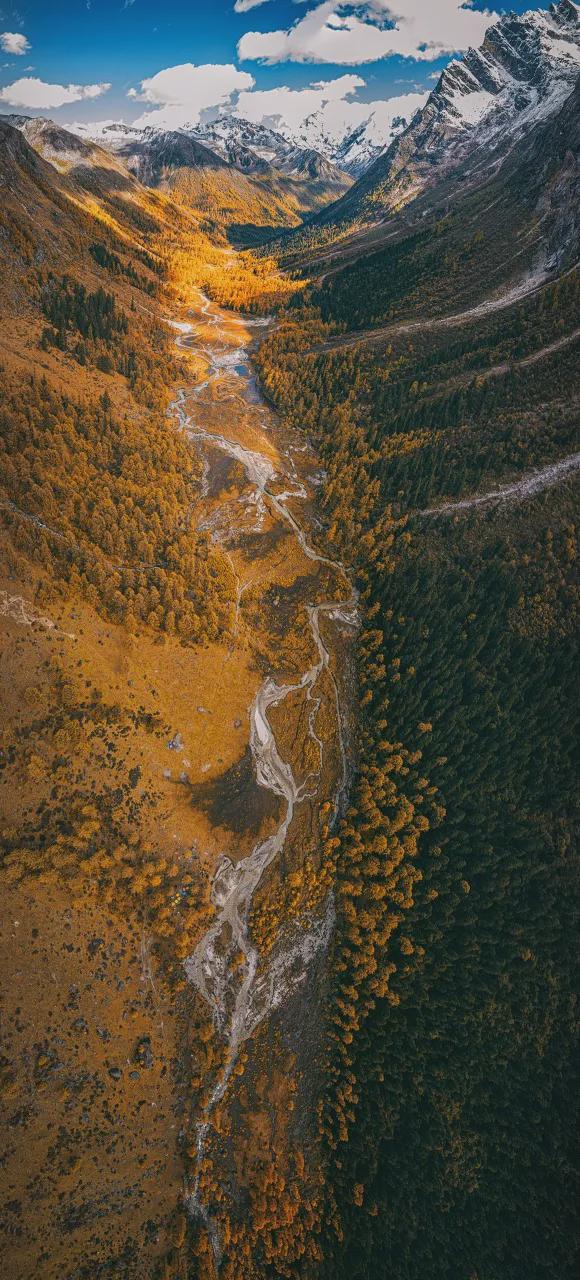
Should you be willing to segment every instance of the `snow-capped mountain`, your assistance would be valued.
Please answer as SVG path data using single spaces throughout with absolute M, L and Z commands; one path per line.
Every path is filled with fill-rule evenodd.
M 208 124 L 185 125 L 178 130 L 166 131 L 151 127 L 141 128 L 112 120 L 71 126 L 78 136 L 96 143 L 113 152 L 124 150 L 127 146 L 178 132 L 194 138 L 223 159 L 245 173 L 256 175 L 265 173 L 268 167 L 289 173 L 294 165 L 302 166 L 306 155 L 315 166 L 323 161 L 330 165 L 335 179 L 338 173 L 359 177 L 405 128 L 427 99 L 427 93 L 418 93 L 373 104 L 373 109 L 352 129 L 352 104 L 348 104 L 343 118 L 332 116 L 332 123 L 323 108 L 314 112 L 298 125 L 290 125 L 277 117 L 275 127 L 245 119 L 231 112 Z
M 220 117 L 210 124 L 173 130 L 141 128 L 110 121 L 95 125 L 74 126 L 84 140 L 96 142 L 124 160 L 128 168 L 147 184 L 155 186 L 161 172 L 177 168 L 191 168 L 229 166 L 247 176 L 267 179 L 273 173 L 302 182 L 313 180 L 328 187 L 328 200 L 339 196 L 349 184 L 344 172 L 316 150 L 299 146 L 268 127 L 245 120 L 231 114 Z
M 289 177 L 322 179 L 330 183 L 336 183 L 345 188 L 344 171 L 325 154 L 312 147 L 307 147 L 262 124 L 252 122 L 233 115 L 224 115 L 211 124 L 195 130 L 195 137 L 243 172 L 264 175 L 270 168 Z
M 374 103 L 371 110 L 368 104 L 358 104 L 362 117 L 353 129 L 353 103 L 332 104 L 332 111 L 328 110 L 329 104 L 317 109 L 299 123 L 288 122 L 277 116 L 267 125 L 243 120 L 234 114 L 226 115 L 203 131 L 209 145 L 229 145 L 242 143 L 277 167 L 286 147 L 321 155 L 338 169 L 355 177 L 359 176 L 409 123 L 416 111 L 424 105 L 428 95 L 424 93 L 411 93 L 401 97 Z
M 71 130 L 78 136 L 98 144 L 108 150 L 114 152 L 129 143 L 142 141 L 144 136 L 153 131 L 141 129 L 120 121 L 107 120 L 95 122 L 77 122 L 70 126 Z
M 390 145 L 393 141 L 411 122 L 417 112 L 425 105 L 428 95 L 424 93 L 406 94 L 404 99 L 396 99 L 376 104 L 371 115 L 353 130 L 347 134 L 334 150 L 333 155 L 334 164 L 355 178 L 361 176 Z
M 352 103 L 345 103 L 342 117 L 335 102 L 331 114 L 323 106 L 298 123 L 274 117 L 266 123 L 252 122 L 229 111 L 210 124 L 186 126 L 177 132 L 193 138 L 222 159 L 250 176 L 266 175 L 268 168 L 288 173 L 308 162 L 316 168 L 321 157 L 333 167 L 332 178 L 339 172 L 361 180 L 344 199 L 350 203 L 372 187 L 375 212 L 388 185 L 388 204 L 409 200 L 445 170 L 454 168 L 475 146 L 496 147 L 554 113 L 569 92 L 580 69 L 580 5 L 570 0 L 561 0 L 546 10 L 506 15 L 488 29 L 483 44 L 448 64 L 431 94 L 413 94 L 372 104 L 357 126 L 352 129 Z M 75 132 L 115 152 L 157 137 L 162 131 L 106 121 L 98 125 L 75 125 Z
M 580 6 L 568 0 L 550 6 L 550 11 L 532 11 L 519 15 L 508 15 L 489 29 L 479 50 L 470 49 L 461 61 L 452 61 L 443 73 L 424 113 L 441 128 L 461 133 L 484 128 L 492 135 L 511 121 L 518 128 L 552 114 L 566 97 L 580 71 Z
M 247 152 L 252 157 L 257 167 L 265 165 L 277 168 L 286 161 L 293 148 L 293 144 L 285 139 L 281 134 L 261 124 L 251 122 L 231 114 L 222 116 L 212 123 L 204 126 L 196 126 L 195 133 L 197 137 L 218 154 L 234 163 Z
M 547 11 L 530 11 L 520 15 L 508 14 L 488 29 L 481 47 L 448 64 L 421 112 L 331 211 L 320 216 L 325 220 L 369 218 L 375 221 L 402 204 L 407 204 L 448 174 L 461 168 L 463 182 L 499 163 L 520 136 L 557 113 L 571 92 L 580 71 L 580 6 L 569 0 L 561 0 Z

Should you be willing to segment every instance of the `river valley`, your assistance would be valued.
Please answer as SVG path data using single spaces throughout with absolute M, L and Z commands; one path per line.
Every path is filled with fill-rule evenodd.
M 272 627 L 272 547 L 277 549 L 274 563 L 285 580 L 274 588 L 274 621 L 281 610 L 291 644 L 286 661 L 264 662 L 263 644 L 260 665 L 263 676 L 248 711 L 248 744 L 254 783 L 276 801 L 276 817 L 242 856 L 221 855 L 213 869 L 211 890 L 214 918 L 185 963 L 186 976 L 210 1010 L 215 1034 L 221 1045 L 220 1064 L 195 1121 L 196 1143 L 185 1196 L 189 1213 L 205 1223 L 217 1266 L 221 1258 L 220 1234 L 203 1198 L 202 1174 L 215 1116 L 232 1084 L 243 1046 L 255 1036 L 264 1022 L 302 988 L 306 993 L 312 964 L 329 946 L 334 918 L 333 892 L 324 873 L 322 847 L 325 835 L 339 811 L 348 781 L 348 694 L 337 672 L 336 654 L 345 649 L 357 625 L 357 596 L 343 566 L 314 545 L 314 494 L 322 479 L 307 440 L 282 438 L 279 425 L 258 392 L 249 364 L 248 346 L 267 322 L 230 316 L 200 294 L 199 310 L 179 325 L 178 347 L 203 359 L 206 367 L 196 386 L 179 390 L 173 409 L 179 424 L 203 459 L 207 507 L 204 522 L 213 541 L 227 548 L 237 590 L 232 661 L 237 643 L 255 646 L 256 604 L 260 630 Z M 264 949 L 252 916 L 257 896 L 283 893 L 286 875 L 300 887 L 307 848 L 321 883 L 316 892 L 299 893 L 290 920 L 282 912 L 275 932 Z M 226 498 L 211 477 L 223 456 L 236 464 L 240 492 Z M 253 586 L 253 610 L 246 609 Z M 292 604 L 284 613 L 284 594 Z

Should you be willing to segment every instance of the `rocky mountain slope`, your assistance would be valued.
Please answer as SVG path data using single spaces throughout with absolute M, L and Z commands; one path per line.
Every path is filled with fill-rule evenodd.
M 211 150 L 189 134 L 178 131 L 152 132 L 140 140 L 131 140 L 118 147 L 116 153 L 145 186 L 158 187 L 178 169 L 218 169 L 226 167 L 227 162 Z
M 429 316 L 478 306 L 491 312 L 534 291 L 547 280 L 565 274 L 577 263 L 580 238 L 580 80 L 558 112 L 521 138 L 497 169 L 490 166 L 485 182 L 483 170 L 476 186 L 461 181 L 461 170 L 421 194 L 401 213 L 369 230 L 365 228 L 322 249 L 315 249 L 305 262 L 308 274 L 322 273 L 312 296 L 321 303 L 324 317 L 339 314 L 347 329 L 380 327 L 406 315 L 401 310 L 402 300 Z
M 232 116 L 223 116 L 213 123 L 197 130 L 195 135 L 203 144 L 244 175 L 259 179 L 274 191 L 280 191 L 304 213 L 312 212 L 339 198 L 352 185 L 348 174 L 315 148 L 297 145 L 272 129 Z
M 81 137 L 48 119 L 13 115 L 2 118 L 25 136 L 33 148 L 62 173 L 68 173 L 87 190 L 129 192 L 145 188 L 165 191 L 218 228 L 234 228 L 231 235 L 241 241 L 271 234 L 274 229 L 298 226 L 306 215 L 337 199 L 350 186 L 350 179 L 315 152 L 302 151 L 280 140 L 277 150 L 262 145 L 258 154 L 232 138 L 226 145 L 216 132 L 203 139 L 187 131 L 136 130 L 124 125 L 108 125 L 95 131 L 95 139 L 86 128 Z
M 101 184 L 106 189 L 130 190 L 136 186 L 123 161 L 92 140 L 82 138 L 50 119 L 13 114 L 0 117 L 1 122 L 22 133 L 33 150 L 62 174 L 69 174 L 75 183 L 89 187 Z
M 376 223 L 442 182 L 445 177 L 460 172 L 462 185 L 487 178 L 491 168 L 500 165 L 513 146 L 532 129 L 556 114 L 569 94 L 580 71 L 580 7 L 568 0 L 562 0 L 547 11 L 531 11 L 522 15 L 506 15 L 488 29 L 480 50 L 469 50 L 463 59 L 449 63 L 424 107 L 408 127 L 337 204 L 320 215 L 320 223 Z
M 217 225 L 234 228 L 230 233 L 239 243 L 272 233 L 272 229 L 299 225 L 305 216 L 340 198 L 351 184 L 351 179 L 314 150 L 297 147 L 272 130 L 230 117 L 224 117 L 203 128 L 173 130 L 139 129 L 109 122 L 92 130 L 90 126 L 78 126 L 84 138 L 95 140 L 146 185 L 170 191 Z

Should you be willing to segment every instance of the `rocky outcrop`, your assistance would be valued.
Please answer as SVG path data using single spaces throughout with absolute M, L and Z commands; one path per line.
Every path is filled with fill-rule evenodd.
M 520 15 L 508 14 L 488 29 L 480 50 L 469 50 L 463 59 L 449 63 L 423 109 L 343 199 L 319 217 L 324 222 L 347 220 L 377 221 L 404 205 L 463 164 L 463 181 L 499 163 L 520 137 L 557 114 L 572 90 L 580 70 L 580 7 L 569 0 L 563 0 L 548 11 L 533 11 Z

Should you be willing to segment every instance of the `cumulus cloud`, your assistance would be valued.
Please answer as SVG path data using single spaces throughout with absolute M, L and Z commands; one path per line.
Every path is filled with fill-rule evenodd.
M 68 86 L 47 83 L 35 77 L 24 77 L 3 88 L 0 92 L 0 101 L 8 103 L 13 106 L 44 110 L 56 108 L 85 99 L 96 99 L 112 87 L 109 83 L 82 85 L 69 84 Z
M 24 34 L 5 31 L 0 34 L 0 46 L 5 53 L 13 55 L 23 55 L 31 48 L 30 43 Z
M 269 0 L 235 0 L 234 11 L 238 13 L 244 13 L 265 3 L 269 2 Z
M 300 136 L 308 146 L 319 147 L 325 144 L 336 145 L 361 124 L 371 122 L 371 135 L 380 139 L 389 136 L 392 121 L 402 118 L 409 121 L 426 100 L 427 93 L 410 93 L 383 100 L 364 102 L 354 100 L 357 90 L 365 86 L 365 81 L 358 74 L 345 74 L 332 80 L 316 82 L 304 89 L 293 89 L 287 86 L 266 90 L 240 93 L 235 114 L 256 123 L 261 123 L 290 136 Z
M 231 64 L 220 65 L 216 64 L 195 65 L 191 62 L 163 69 L 152 77 L 141 82 L 140 93 L 135 90 L 129 91 L 130 96 L 151 105 L 154 109 L 143 113 L 134 124 L 143 127 L 148 125 L 165 128 L 177 128 L 198 123 L 202 112 L 207 109 L 221 107 L 230 104 L 235 94 L 248 90 L 254 85 L 254 79 L 249 73 L 240 71 Z
M 259 60 L 269 64 L 287 61 L 345 64 L 352 65 L 375 61 L 388 56 L 396 55 L 428 61 L 480 44 L 487 27 L 498 15 L 489 11 L 483 12 L 472 9 L 473 0 L 382 0 L 324 0 L 287 29 L 264 32 L 249 31 L 239 40 L 238 51 L 240 59 Z

